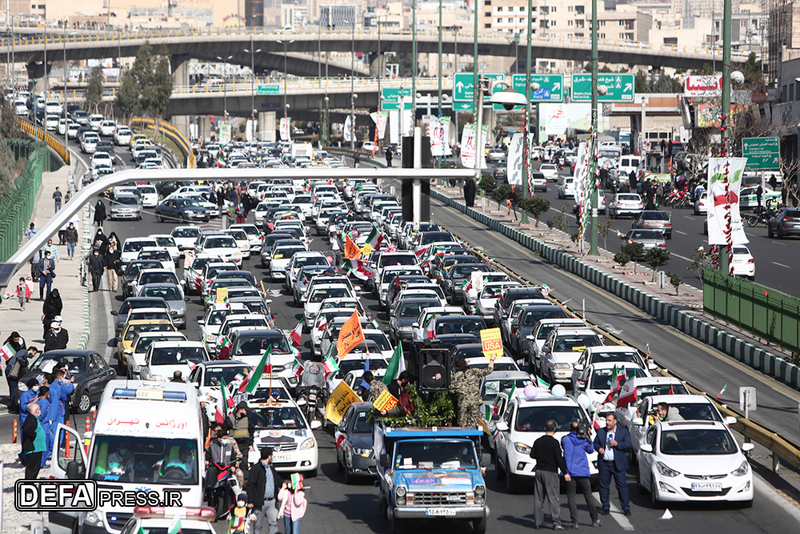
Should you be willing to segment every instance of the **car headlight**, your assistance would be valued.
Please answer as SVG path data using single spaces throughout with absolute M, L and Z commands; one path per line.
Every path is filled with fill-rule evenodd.
M 315 440 L 312 438 L 308 438 L 300 445 L 299 450 L 306 450 L 313 449 L 315 445 Z
M 287 380 L 290 385 L 296 385 L 298 382 L 298 378 L 293 376 L 291 378 L 290 376 Z
M 401 332 L 402 331 L 404 332 L 408 332 L 412 331 L 412 327 L 410 326 L 403 326 L 399 328 Z
M 134 365 L 134 372 L 138 373 L 141 372 L 141 365 Z
M 353 447 L 352 450 L 353 454 L 359 456 L 366 458 L 368 458 L 370 455 L 372 451 L 371 449 L 365 449 Z
M 477 485 L 474 490 L 474 501 L 475 505 L 481 505 L 485 504 L 485 486 L 481 485 Z
M 522 454 L 530 454 L 531 449 L 529 446 L 522 442 L 514 442 L 514 447 L 516 451 Z
M 742 476 L 746 475 L 749 471 L 749 464 L 747 460 L 744 460 L 740 467 L 730 473 L 734 476 Z
M 84 523 L 93 526 L 98 526 L 103 527 L 103 520 L 101 514 L 93 511 L 86 514 L 84 519 Z
M 396 505 L 406 505 L 406 496 L 407 490 L 405 486 L 399 486 L 395 489 Z
M 662 462 L 656 462 L 656 466 L 659 472 L 662 476 L 671 477 L 676 477 L 680 475 L 680 472 L 672 469 Z
M 563 370 L 570 369 L 571 365 L 567 363 L 556 363 L 551 367 L 554 369 L 559 369 Z

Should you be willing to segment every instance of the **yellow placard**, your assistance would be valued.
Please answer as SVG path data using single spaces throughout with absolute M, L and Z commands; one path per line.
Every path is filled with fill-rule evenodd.
M 379 411 L 388 411 L 397 406 L 399 400 L 391 394 L 388 390 L 384 390 L 373 403 L 373 406 Z
M 325 418 L 330 421 L 337 426 L 342 419 L 347 409 L 352 403 L 361 401 L 361 398 L 342 380 L 330 396 L 325 411 Z
M 501 334 L 500 328 L 493 328 L 491 329 L 485 329 L 480 331 L 483 354 L 489 359 L 495 359 L 501 357 L 503 353 L 502 335 Z
M 221 304 L 225 303 L 227 301 L 228 297 L 228 288 L 224 287 L 222 288 L 217 289 L 216 296 L 216 303 Z

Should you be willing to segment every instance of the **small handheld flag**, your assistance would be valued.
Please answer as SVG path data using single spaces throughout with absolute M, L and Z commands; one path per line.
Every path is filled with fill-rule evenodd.
M 719 393 L 716 398 L 719 399 L 720 399 L 722 395 L 723 395 L 727 388 L 727 384 L 725 384 Z

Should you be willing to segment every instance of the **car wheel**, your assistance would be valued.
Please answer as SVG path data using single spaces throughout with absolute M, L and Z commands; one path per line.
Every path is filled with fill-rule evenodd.
M 346 465 L 344 467 L 344 483 L 347 485 L 351 485 L 354 481 L 354 477 L 351 472 L 349 468 L 348 469 Z
M 650 483 L 650 494 L 651 506 L 654 508 L 659 508 L 661 504 L 658 497 L 658 490 L 654 480 L 654 478 L 651 474 Z
M 506 493 L 511 494 L 516 494 L 519 490 L 519 483 L 516 476 L 514 475 L 508 470 L 506 473 L 505 481 Z M 506 465 L 508 465 L 508 458 L 506 458 Z
M 345 469 L 339 458 L 338 451 L 336 457 L 336 462 L 337 470 L 338 472 L 342 472 L 346 470 Z
M 495 462 L 495 474 L 497 481 L 501 481 L 505 480 L 506 476 L 506 470 L 502 466 L 500 460 L 499 455 L 496 455 Z
M 87 413 L 91 408 L 91 398 L 88 391 L 84 391 L 81 395 L 77 407 L 77 413 Z
M 768 226 L 768 237 L 770 238 L 774 238 L 774 232 L 772 227 L 770 226 Z
M 784 239 L 784 236 L 781 230 L 779 229 L 778 228 L 776 234 L 778 239 Z
M 637 472 L 636 482 L 637 484 L 637 489 L 638 493 L 643 495 L 647 493 L 647 489 L 643 486 L 641 474 L 641 465 L 640 468 Z

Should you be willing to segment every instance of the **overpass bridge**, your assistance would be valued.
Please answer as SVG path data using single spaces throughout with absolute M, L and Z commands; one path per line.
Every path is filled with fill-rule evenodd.
M 98 32 L 78 32 L 57 29 L 54 33 L 0 39 L 0 54 L 4 55 L 13 50 L 18 62 L 41 63 L 44 59 L 44 48 L 58 51 L 53 59 L 83 60 L 113 57 L 131 57 L 147 42 L 155 48 L 165 45 L 171 57 L 173 70 L 181 76 L 176 82 L 180 85 L 188 85 L 188 69 L 181 73 L 181 67 L 190 59 L 215 62 L 218 57 L 232 56 L 228 63 L 249 66 L 254 59 L 257 70 L 282 70 L 284 51 L 311 54 L 319 51 L 334 52 L 349 52 L 353 49 L 374 54 L 389 52 L 412 52 L 412 35 L 410 30 L 378 30 L 373 28 L 337 29 L 308 27 L 304 30 L 285 31 L 245 27 Z M 668 46 L 627 40 L 601 39 L 598 46 L 601 63 L 694 69 L 715 60 L 723 61 L 720 49 Z M 532 42 L 532 53 L 535 58 L 588 61 L 591 53 L 591 40 L 584 38 L 569 38 L 551 35 L 536 35 Z M 480 55 L 514 57 L 519 49 L 525 54 L 525 42 L 516 47 L 505 32 L 481 31 L 476 35 Z M 456 49 L 459 55 L 472 55 L 475 35 L 471 30 L 441 31 L 445 55 Z M 438 53 L 439 30 L 417 30 L 416 35 L 418 53 Z M 292 74 L 313 75 L 318 73 L 318 61 L 291 61 Z M 733 64 L 745 63 L 747 55 L 735 50 L 732 55 Z M 262 53 L 253 56 L 245 50 L 261 49 Z

